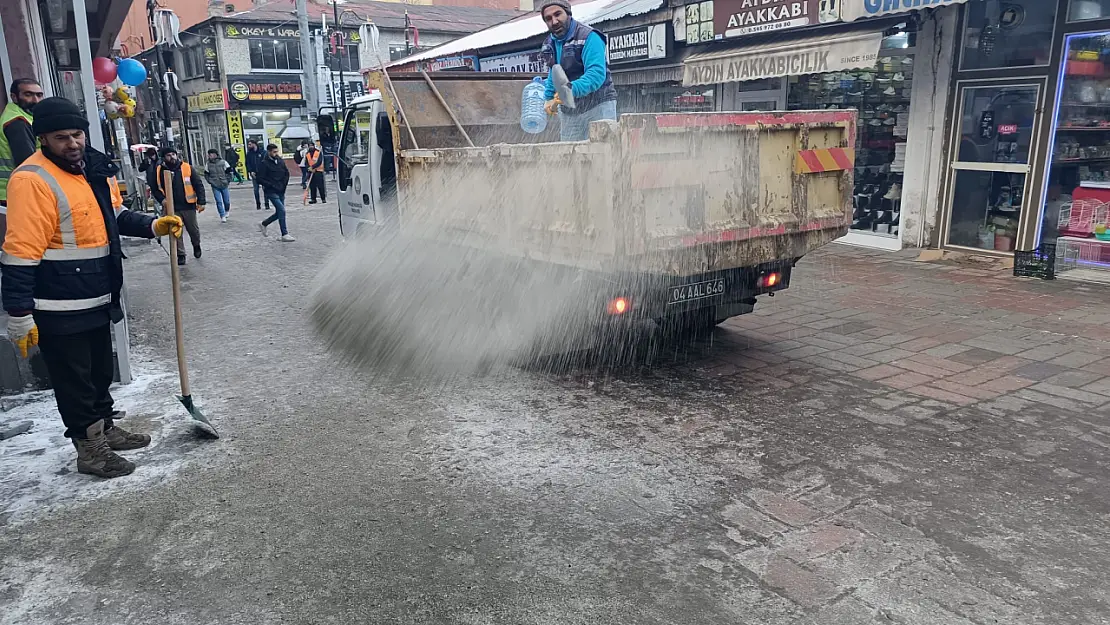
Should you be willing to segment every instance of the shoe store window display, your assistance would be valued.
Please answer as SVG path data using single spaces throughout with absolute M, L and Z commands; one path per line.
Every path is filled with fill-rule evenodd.
M 884 47 L 874 68 L 792 77 L 788 92 L 788 108 L 793 110 L 810 109 L 857 109 L 859 113 L 859 130 L 857 134 L 853 222 L 851 227 L 855 231 L 886 237 L 897 238 L 900 225 L 901 202 L 909 118 L 911 87 L 915 58 L 906 35 L 896 35 L 888 39 L 900 38 L 895 49 L 886 49 L 888 42 L 884 41 Z

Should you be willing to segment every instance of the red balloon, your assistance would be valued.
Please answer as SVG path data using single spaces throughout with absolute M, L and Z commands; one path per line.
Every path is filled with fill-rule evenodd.
M 117 69 L 116 65 L 111 59 L 103 57 L 97 57 L 92 60 L 92 72 L 95 81 L 100 84 L 105 84 L 113 82 L 117 76 Z

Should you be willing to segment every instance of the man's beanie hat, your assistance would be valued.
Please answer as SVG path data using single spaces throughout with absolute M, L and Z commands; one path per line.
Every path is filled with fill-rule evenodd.
M 32 129 L 35 135 L 41 135 L 57 131 L 78 129 L 88 132 L 89 124 L 87 117 L 73 102 L 61 97 L 51 97 L 43 100 L 36 105 L 34 111 Z
M 551 6 L 557 6 L 563 8 L 565 12 L 569 15 L 571 14 L 571 6 L 568 0 L 541 0 L 540 13 L 542 14 L 545 9 Z
M 176 148 L 172 147 L 165 147 L 159 150 L 159 158 L 164 158 L 168 154 L 177 154 L 178 152 Z

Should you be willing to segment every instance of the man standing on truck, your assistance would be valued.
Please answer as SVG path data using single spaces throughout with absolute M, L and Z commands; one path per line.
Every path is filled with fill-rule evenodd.
M 573 19 L 569 0 L 542 0 L 541 15 L 550 32 L 541 49 L 541 53 L 548 67 L 561 66 L 567 75 L 575 101 L 575 109 L 568 108 L 558 99 L 550 72 L 545 84 L 546 112 L 553 116 L 558 110 L 560 123 L 560 140 L 565 141 L 580 141 L 588 139 L 588 125 L 594 121 L 617 119 L 616 101 L 617 95 L 609 73 L 605 35 L 587 25 Z

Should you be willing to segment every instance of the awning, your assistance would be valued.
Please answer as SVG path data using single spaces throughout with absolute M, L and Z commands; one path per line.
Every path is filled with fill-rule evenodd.
M 803 39 L 764 45 L 732 48 L 690 55 L 684 63 L 683 86 L 689 86 L 746 81 L 784 76 L 813 74 L 875 67 L 883 37 L 881 32 L 866 32 L 839 36 Z
M 841 0 L 841 19 L 847 23 L 861 18 L 874 17 L 930 8 L 935 8 L 966 3 L 970 0 Z
M 311 132 L 306 128 L 299 126 L 288 126 L 280 132 L 279 136 L 283 139 L 311 139 Z

